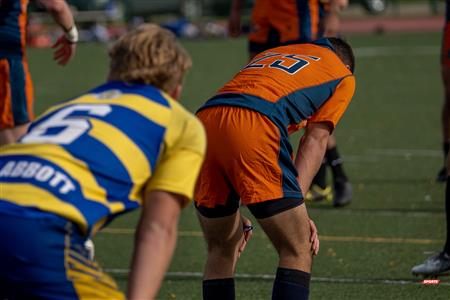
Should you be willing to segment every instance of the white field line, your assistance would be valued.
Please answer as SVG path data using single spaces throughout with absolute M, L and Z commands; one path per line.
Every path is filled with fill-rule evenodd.
M 393 56 L 400 56 L 429 55 L 434 55 L 438 56 L 440 52 L 440 46 L 412 46 L 408 47 L 396 46 L 391 47 L 360 47 L 354 48 L 355 56 L 358 57 L 368 57 Z
M 365 152 L 370 155 L 389 156 L 411 156 L 430 157 L 434 157 L 443 158 L 443 154 L 442 151 L 435 150 L 429 149 L 366 149 Z
M 383 157 L 398 157 L 408 159 L 420 157 L 422 158 L 443 159 L 442 151 L 435 150 L 429 149 L 365 149 L 362 154 L 357 154 L 343 155 L 344 162 L 353 163 L 377 163 L 383 160 Z
M 386 237 L 375 237 L 353 236 L 335 236 L 321 235 L 320 237 L 321 241 L 348 242 L 361 242 L 365 243 L 386 244 L 410 244 L 419 245 L 442 244 L 443 240 L 431 239 L 405 238 L 398 238 L 394 237 L 390 238 Z M 133 235 L 135 231 L 131 228 L 105 228 L 99 232 L 101 234 L 124 235 Z M 179 231 L 178 234 L 179 237 L 196 237 L 200 238 L 204 236 L 201 231 Z M 261 233 L 254 233 L 253 236 L 258 237 L 264 235 Z
M 445 218 L 445 211 L 439 211 L 434 212 L 428 211 L 399 211 L 383 210 L 375 209 L 371 210 L 371 209 L 362 210 L 347 208 L 343 210 L 331 210 L 327 211 L 327 214 L 349 215 L 368 216 L 396 217 L 408 217 L 419 218 L 438 217 Z M 323 211 L 319 208 L 309 207 L 307 211 Z
M 329 283 L 338 283 L 361 284 L 373 284 L 396 285 L 416 285 L 421 284 L 421 281 L 412 279 L 391 279 L 349 278 L 318 277 L 312 276 L 312 282 Z M 204 275 L 200 272 L 166 272 L 166 278 L 181 279 L 202 279 Z M 235 278 L 240 279 L 265 280 L 274 280 L 274 275 L 270 274 L 253 274 L 239 273 L 235 274 Z M 106 272 L 112 274 L 128 275 L 129 271 L 128 269 L 121 269 L 116 268 L 112 269 L 105 269 Z M 442 282 L 438 285 L 450 286 L 450 282 Z

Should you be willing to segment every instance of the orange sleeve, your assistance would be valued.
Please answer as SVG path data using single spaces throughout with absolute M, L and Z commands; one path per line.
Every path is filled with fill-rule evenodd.
M 308 122 L 328 122 L 332 130 L 337 124 L 345 111 L 351 100 L 354 94 L 355 90 L 355 80 L 354 76 L 348 76 L 343 79 L 336 88 L 333 94 L 319 109 L 315 114 L 308 119 Z

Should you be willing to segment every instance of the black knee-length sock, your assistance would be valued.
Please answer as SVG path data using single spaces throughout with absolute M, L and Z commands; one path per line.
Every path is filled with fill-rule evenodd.
M 450 254 L 450 177 L 447 177 L 446 185 L 445 200 L 446 223 L 447 232 L 446 241 L 444 248 L 444 252 L 446 252 L 449 256 Z
M 272 300 L 307 300 L 309 297 L 309 285 L 311 276 L 310 273 L 304 272 L 299 270 L 284 268 L 278 268 L 276 276 L 274 283 L 272 295 Z
M 203 280 L 203 300 L 235 300 L 235 289 L 234 278 L 226 278 L 222 279 Z

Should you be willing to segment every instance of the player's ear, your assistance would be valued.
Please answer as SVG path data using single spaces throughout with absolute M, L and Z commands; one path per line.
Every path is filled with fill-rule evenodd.
M 169 93 L 170 96 L 175 99 L 178 100 L 181 95 L 182 89 L 182 85 L 180 84 L 178 84 L 174 89 L 173 91 Z

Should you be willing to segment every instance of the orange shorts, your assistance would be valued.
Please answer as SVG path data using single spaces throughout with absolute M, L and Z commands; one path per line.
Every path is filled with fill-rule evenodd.
M 227 206 L 231 202 L 247 205 L 283 198 L 303 199 L 297 179 L 298 175 L 292 159 L 292 149 L 285 129 L 281 130 L 267 117 L 257 112 L 244 108 L 229 106 L 216 106 L 201 110 L 197 115 L 204 125 L 206 130 L 208 143 L 206 157 L 200 173 L 195 192 L 195 205 L 211 208 L 221 205 Z
M 16 57 L 0 58 L 0 129 L 10 128 L 30 122 L 33 117 L 33 88 L 27 62 L 26 62 L 25 58 Z
M 254 53 L 258 53 L 271 48 L 292 43 L 309 42 L 318 38 L 321 36 L 320 24 L 321 6 L 318 0 L 304 0 L 300 1 L 290 0 L 285 1 L 273 0 L 256 0 L 255 4 L 252 11 L 251 24 L 251 31 L 249 35 L 249 50 Z

